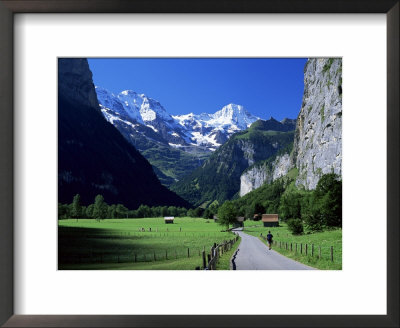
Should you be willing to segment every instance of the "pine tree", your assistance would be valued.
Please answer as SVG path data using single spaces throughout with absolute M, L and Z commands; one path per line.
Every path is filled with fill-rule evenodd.
M 106 218 L 107 214 L 107 204 L 106 204 L 102 195 L 97 195 L 95 198 L 93 213 L 93 217 L 97 220 L 102 220 Z
M 78 218 L 82 216 L 81 206 L 80 201 L 80 195 L 78 194 L 76 194 L 73 199 L 72 205 L 71 208 L 71 216 L 74 218 Z

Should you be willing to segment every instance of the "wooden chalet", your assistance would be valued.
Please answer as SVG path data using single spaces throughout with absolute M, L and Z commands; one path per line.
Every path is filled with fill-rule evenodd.
M 164 220 L 166 224 L 173 224 L 174 222 L 174 217 L 164 217 Z
M 279 225 L 279 221 L 278 214 L 263 214 L 262 216 L 262 220 L 264 227 L 278 227 Z

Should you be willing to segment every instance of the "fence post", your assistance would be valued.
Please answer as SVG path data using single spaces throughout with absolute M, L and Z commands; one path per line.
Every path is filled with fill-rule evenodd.
M 292 243 L 290 243 L 290 250 L 292 253 L 293 250 Z
M 206 260 L 205 251 L 203 248 L 202 254 L 203 268 L 207 267 L 206 266 Z
M 166 260 L 168 259 L 167 248 L 165 252 Z
M 208 267 L 210 265 L 211 259 L 211 255 L 209 254 L 207 254 L 207 259 Z
M 301 242 L 300 247 L 300 252 L 302 255 L 302 252 L 303 246 Z
M 154 257 L 154 261 L 156 261 L 156 256 L 155 251 L 153 251 Z
M 305 254 L 307 257 L 308 251 L 308 244 L 305 244 Z
M 314 244 L 312 244 L 312 258 L 314 255 Z
M 331 260 L 333 263 L 333 247 L 332 245 L 330 249 L 331 256 Z
M 319 246 L 319 259 L 321 259 L 321 246 Z
M 188 247 L 187 254 L 188 259 L 190 256 L 190 249 Z
M 297 243 L 295 243 L 295 252 L 297 255 Z

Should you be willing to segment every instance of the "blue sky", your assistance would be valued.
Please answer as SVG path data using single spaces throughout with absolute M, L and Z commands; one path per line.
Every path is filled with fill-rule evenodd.
M 204 112 L 213 113 L 230 103 L 242 104 L 251 114 L 267 119 L 271 116 L 279 120 L 286 117 L 296 118 L 301 107 L 304 84 L 303 79 L 303 72 L 306 59 L 234 58 L 138 58 L 94 58 L 88 60 L 93 74 L 94 84 L 116 93 L 129 89 L 146 95 L 159 101 L 170 114 L 175 115 L 186 114 L 192 112 L 198 114 Z

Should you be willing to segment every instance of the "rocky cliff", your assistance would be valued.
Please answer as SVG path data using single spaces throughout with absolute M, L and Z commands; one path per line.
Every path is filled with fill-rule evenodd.
M 281 154 L 269 162 L 256 163 L 245 171 L 240 178 L 240 195 L 242 196 L 266 183 L 270 183 L 281 176 L 285 175 L 291 169 L 297 166 L 299 174 L 296 181 L 296 185 L 302 185 L 307 189 L 314 189 L 323 174 L 333 172 L 341 176 L 342 143 L 342 59 L 327 59 L 309 59 L 304 70 L 304 91 L 302 105 L 297 119 L 293 149 L 290 153 Z
M 100 110 L 92 78 L 92 73 L 89 68 L 87 60 L 83 58 L 76 58 L 72 59 L 59 59 L 58 71 L 60 82 L 58 86 L 59 94 L 68 97 L 69 102 L 75 102 L 84 106 L 94 108 Z
M 255 164 L 251 166 L 241 175 L 240 180 L 240 196 L 243 196 L 251 191 L 260 187 L 265 183 L 270 183 L 282 176 L 286 175 L 293 166 L 290 156 L 287 152 L 285 154 L 278 156 L 272 160 L 265 161 Z
M 314 189 L 316 186 L 320 177 L 324 174 L 334 172 L 340 176 L 342 164 L 342 59 L 310 59 L 305 66 L 304 81 L 304 92 L 302 105 L 297 122 L 294 143 L 294 150 L 292 155 L 293 161 L 298 169 L 299 173 L 296 183 L 298 185 L 304 185 L 306 189 Z

